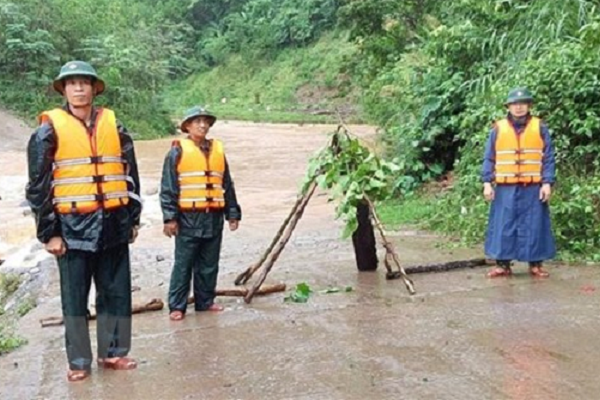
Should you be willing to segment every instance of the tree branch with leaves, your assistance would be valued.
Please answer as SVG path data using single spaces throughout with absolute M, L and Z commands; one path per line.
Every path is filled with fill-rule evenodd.
M 247 303 L 251 302 L 255 292 L 259 289 L 291 236 L 317 186 L 329 191 L 332 201 L 336 202 L 336 219 L 341 219 L 346 223 L 341 237 L 347 238 L 358 228 L 357 207 L 366 201 L 369 205 L 371 217 L 375 219 L 375 223 L 386 252 L 387 279 L 402 278 L 410 294 L 415 294 L 414 284 L 407 276 L 400 262 L 394 247 L 387 238 L 382 224 L 375 211 L 375 202 L 389 198 L 391 191 L 393 174 L 399 171 L 399 167 L 392 162 L 381 159 L 360 142 L 359 138 L 351 134 L 348 128 L 342 123 L 330 137 L 329 143 L 311 158 L 299 198 L 267 250 L 258 263 L 251 266 L 238 276 L 234 283 L 239 284 L 245 283 L 262 267 L 261 275 L 244 298 Z M 395 265 L 398 271 L 392 271 Z

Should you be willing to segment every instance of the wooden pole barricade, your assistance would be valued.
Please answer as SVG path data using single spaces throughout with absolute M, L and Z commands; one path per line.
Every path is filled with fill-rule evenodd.
M 249 267 L 243 272 L 238 276 L 234 282 L 236 286 L 246 284 L 256 271 L 261 267 L 272 251 L 285 231 L 290 222 L 294 217 L 297 213 L 298 208 L 305 199 L 306 195 L 302 196 L 299 196 L 286 219 L 277 232 L 268 248 L 264 253 L 259 261 L 255 264 Z
M 385 278 L 391 279 L 395 279 L 399 278 L 403 280 L 408 292 L 412 295 L 416 293 L 413 282 L 407 275 L 401 264 L 397 253 L 393 244 L 388 240 L 381 222 L 376 212 L 373 202 L 365 195 L 365 199 L 368 203 L 371 211 L 371 215 L 374 220 L 375 226 L 379 233 L 384 247 L 386 251 L 385 264 L 388 271 Z M 392 264 L 395 265 L 398 270 L 395 272 L 392 271 Z
M 294 230 L 298 222 L 301 218 L 307 205 L 314 193 L 317 187 L 317 183 L 313 180 L 298 206 L 280 238 L 266 259 L 260 275 L 257 281 L 253 285 L 244 299 L 246 303 L 250 303 L 252 299 L 264 281 L 291 237 Z

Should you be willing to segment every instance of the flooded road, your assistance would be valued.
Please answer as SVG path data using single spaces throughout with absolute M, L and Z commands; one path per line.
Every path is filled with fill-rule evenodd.
M 40 305 L 22 320 L 20 331 L 30 344 L 0 359 L 0 399 L 356 399 L 405 399 L 410 400 L 481 399 L 596 399 L 600 384 L 594 371 L 600 359 L 598 342 L 600 296 L 595 287 L 600 284 L 600 270 L 593 267 L 551 267 L 552 279 L 538 282 L 521 273 L 509 280 L 489 281 L 481 269 L 413 276 L 418 295 L 409 297 L 401 281 L 386 281 L 382 265 L 378 272 L 357 274 L 350 241 L 340 240 L 341 224 L 333 219 L 333 206 L 321 192 L 311 202 L 267 282 L 285 282 L 289 288 L 306 281 L 315 291 L 307 304 L 283 303 L 284 293 L 258 298 L 249 306 L 236 298 L 218 298 L 227 309 L 222 314 L 190 313 L 183 322 L 170 322 L 166 310 L 134 316 L 133 355 L 141 363 L 135 372 L 94 371 L 90 381 L 68 385 L 62 328 L 39 328 L 39 318 L 60 314 L 56 268 L 51 259 L 45 267 L 48 277 Z M 306 168 L 307 158 L 323 145 L 332 126 L 273 125 L 233 122 L 216 124 L 212 136 L 223 139 L 244 215 L 238 232 L 225 232 L 219 287 L 232 287 L 235 276 L 260 256 L 292 206 Z M 163 158 L 172 139 L 136 143 L 145 203 L 142 229 L 137 243 L 132 247 L 132 278 L 141 290 L 134 293 L 134 301 L 166 297 L 174 243 L 163 237 L 157 190 Z M 398 235 L 394 239 L 404 264 L 409 265 L 481 256 L 478 250 L 447 250 L 436 246 L 441 240 L 432 236 Z M 3 183 L 18 185 L 24 171 L 14 166 L 12 179 L 2 171 Z M 350 293 L 320 294 L 329 286 L 354 287 Z M 18 205 L 22 195 L 9 192 L 0 204 Z M 366 138 L 374 135 L 371 127 L 352 127 L 354 132 Z M 28 230 L 18 236 L 27 240 Z M 18 150 L 13 157 L 25 157 Z M 94 343 L 94 324 L 90 323 Z
M 35 231 L 28 209 L 25 205 L 25 194 L 24 190 L 27 179 L 27 168 L 25 150 L 32 129 L 16 118 L 0 111 L 0 236 L 0 259 L 2 259 L 24 243 L 35 238 Z

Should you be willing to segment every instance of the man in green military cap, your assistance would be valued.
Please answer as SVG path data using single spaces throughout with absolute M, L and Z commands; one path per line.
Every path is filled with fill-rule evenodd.
M 486 255 L 490 258 L 496 260 L 497 266 L 487 274 L 491 278 L 512 276 L 511 261 L 516 260 L 528 263 L 530 276 L 538 278 L 546 278 L 550 275 L 542 266 L 543 261 L 553 258 L 556 254 L 555 241 L 552 233 L 549 209 L 549 203 L 555 178 L 555 162 L 554 149 L 548 128 L 544 122 L 530 113 L 533 97 L 528 88 L 516 88 L 509 92 L 505 105 L 509 111 L 507 117 L 496 122 L 490 134 L 485 150 L 482 174 L 485 199 L 491 202 L 485 248 Z
M 238 203 L 233 181 L 231 177 L 222 142 L 218 140 L 206 138 L 210 129 L 216 121 L 216 117 L 204 108 L 194 107 L 186 112 L 180 125 L 181 132 L 187 133 L 187 138 L 175 140 L 165 159 L 162 178 L 160 198 L 164 221 L 164 234 L 169 237 L 175 236 L 175 261 L 171 277 L 168 300 L 171 320 L 177 321 L 184 319 L 192 275 L 196 311 L 222 311 L 223 307 L 214 303 L 224 222 L 227 219 L 231 231 L 237 230 L 241 216 L 241 209 Z
M 112 369 L 134 369 L 137 362 L 127 357 L 131 346 L 131 286 L 129 246 L 136 238 L 140 219 L 141 208 L 139 177 L 132 139 L 111 109 L 93 106 L 94 99 L 104 91 L 105 85 L 91 65 L 82 61 L 70 61 L 63 66 L 53 85 L 55 90 L 65 98 L 65 106 L 44 112 L 39 116 L 39 125 L 31 137 L 27 148 L 29 179 L 26 190 L 27 199 L 35 217 L 38 238 L 58 261 L 67 355 L 69 367 L 67 377 L 69 381 L 81 381 L 89 376 L 93 359 L 88 328 L 88 299 L 93 278 L 96 288 L 97 338 L 98 366 Z

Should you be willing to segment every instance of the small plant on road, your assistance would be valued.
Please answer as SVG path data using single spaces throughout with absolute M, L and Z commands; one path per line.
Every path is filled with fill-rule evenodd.
M 284 302 L 304 303 L 308 302 L 309 297 L 312 292 L 312 290 L 308 284 L 303 282 L 298 284 L 293 292 L 284 298 Z
M 12 331 L 12 327 L 6 325 L 2 322 L 0 322 L 0 356 L 14 350 L 27 343 L 26 340 L 15 335 Z

